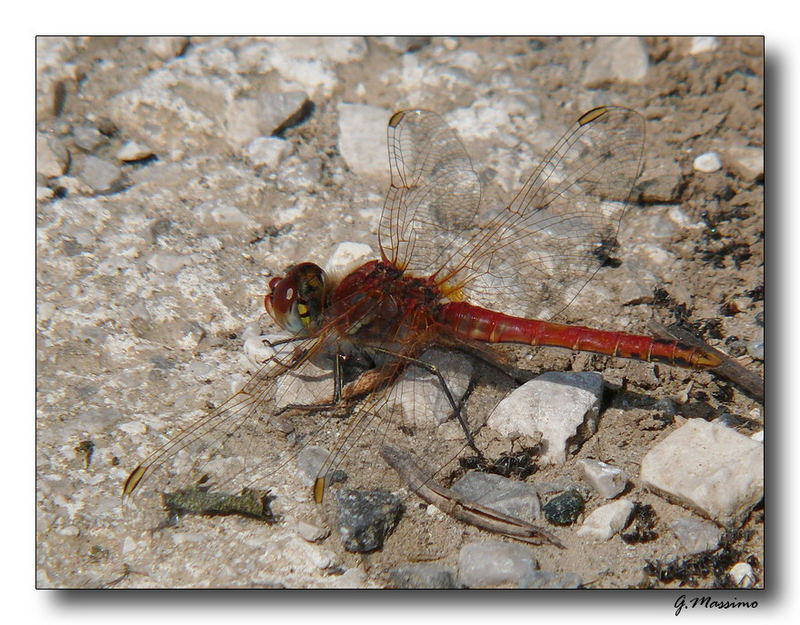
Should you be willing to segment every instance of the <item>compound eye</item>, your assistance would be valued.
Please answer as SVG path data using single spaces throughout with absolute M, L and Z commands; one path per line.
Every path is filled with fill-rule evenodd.
M 272 278 L 269 283 L 270 293 L 265 296 L 265 309 L 283 329 L 296 334 L 305 333 L 318 322 L 325 302 L 325 275 L 322 269 L 311 263 L 302 263 L 289 269 L 283 278 Z

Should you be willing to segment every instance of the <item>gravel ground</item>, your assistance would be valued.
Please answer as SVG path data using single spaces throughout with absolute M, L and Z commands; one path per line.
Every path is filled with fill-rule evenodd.
M 461 547 L 497 537 L 430 510 L 413 497 L 383 549 L 365 556 L 345 552 L 336 532 L 322 539 L 332 517 L 315 508 L 298 476 L 272 487 L 283 521 L 272 525 L 239 517 L 186 516 L 174 527 L 153 531 L 152 518 L 163 514 L 150 501 L 121 506 L 120 489 L 127 475 L 149 452 L 240 388 L 253 370 L 242 350 L 247 331 L 272 330 L 262 312 L 268 277 L 304 259 L 323 265 L 342 241 L 376 246 L 377 225 L 388 179 L 384 128 L 393 110 L 418 107 L 440 112 L 458 130 L 488 188 L 509 199 L 540 156 L 582 112 L 601 104 L 621 104 L 641 112 L 648 122 L 644 172 L 638 195 L 621 228 L 618 267 L 604 270 L 567 312 L 568 321 L 605 329 L 648 332 L 648 322 L 686 320 L 706 340 L 763 376 L 763 40 L 756 38 L 533 39 L 529 38 L 240 39 L 204 38 L 38 38 L 37 68 L 37 583 L 39 587 L 386 587 L 395 568 L 429 561 L 456 571 Z M 506 350 L 520 367 L 537 371 L 599 371 L 608 390 L 597 432 L 561 466 L 542 468 L 532 480 L 584 484 L 577 460 L 593 457 L 624 468 L 633 480 L 625 498 L 653 507 L 657 539 L 645 543 L 588 542 L 569 527 L 557 532 L 566 548 L 531 547 L 541 570 L 577 575 L 586 586 L 606 588 L 731 586 L 725 567 L 741 559 L 752 562 L 758 587 L 764 584 L 764 509 L 758 506 L 711 560 L 688 560 L 669 523 L 694 514 L 647 491 L 637 480 L 643 455 L 687 419 L 726 419 L 748 436 L 764 421 L 758 402 L 711 374 L 555 350 Z M 489 375 L 481 376 L 469 398 L 468 411 L 488 411 L 501 396 Z M 374 485 L 398 492 L 401 485 L 376 468 Z M 587 503 L 586 514 L 606 502 L 595 495 Z M 660 563 L 661 576 L 645 574 L 647 563 Z M 374 448 L 363 464 L 382 463 Z

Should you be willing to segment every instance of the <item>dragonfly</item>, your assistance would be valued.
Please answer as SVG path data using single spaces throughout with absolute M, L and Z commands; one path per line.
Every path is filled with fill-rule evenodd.
M 486 415 L 469 414 L 438 364 L 430 362 L 431 351 L 467 353 L 493 365 L 501 361 L 490 345 L 507 343 L 562 348 L 699 370 L 715 368 L 722 362 L 713 351 L 672 340 L 561 323 L 554 321 L 604 265 L 617 242 L 621 222 L 643 165 L 645 119 L 633 109 L 602 105 L 581 115 L 541 160 L 509 204 L 486 208 L 479 178 L 457 133 L 437 114 L 422 110 L 403 110 L 392 115 L 387 126 L 391 181 L 378 226 L 379 257 L 331 276 L 315 263 L 300 262 L 271 280 L 263 305 L 284 334 L 284 338 L 267 341 L 269 352 L 249 382 L 230 399 L 167 442 L 133 470 L 123 487 L 125 497 L 146 488 L 167 489 L 178 483 L 203 483 L 220 487 L 272 479 L 305 449 L 322 449 L 311 492 L 318 503 L 335 481 L 374 475 L 378 448 L 413 454 L 414 464 L 430 476 L 467 448 L 477 449 L 476 437 Z M 446 422 L 459 424 L 460 440 L 439 436 L 443 421 L 416 414 L 410 421 L 396 409 L 404 382 L 426 376 L 441 389 Z M 310 385 L 325 392 L 303 393 Z M 411 412 L 419 409 L 412 391 Z

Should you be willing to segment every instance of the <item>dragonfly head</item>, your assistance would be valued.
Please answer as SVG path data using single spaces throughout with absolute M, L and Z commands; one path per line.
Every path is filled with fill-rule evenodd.
M 326 295 L 326 274 L 320 267 L 312 263 L 302 263 L 290 267 L 283 277 L 274 277 L 269 282 L 270 291 L 265 297 L 264 301 L 266 310 L 278 325 L 285 330 L 295 334 L 305 333 L 317 323 L 324 307 Z

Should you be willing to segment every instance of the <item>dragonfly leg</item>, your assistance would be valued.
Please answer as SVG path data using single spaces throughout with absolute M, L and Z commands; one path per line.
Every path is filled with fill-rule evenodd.
M 345 357 L 337 348 L 334 360 L 334 366 L 333 370 L 334 384 L 333 397 L 330 402 L 323 402 L 315 404 L 288 404 L 275 412 L 275 416 L 279 416 L 289 410 L 314 411 L 319 411 L 334 408 L 339 405 L 341 400 L 343 380 L 342 371 L 342 364 Z
M 482 454 L 475 444 L 473 436 L 466 421 L 461 412 L 461 401 L 456 402 L 444 378 L 438 368 L 434 365 L 418 359 L 380 347 L 375 347 L 374 350 L 399 358 L 423 369 L 436 376 L 441 387 L 453 411 L 453 414 L 459 422 L 466 437 L 468 445 L 477 453 L 482 457 Z

